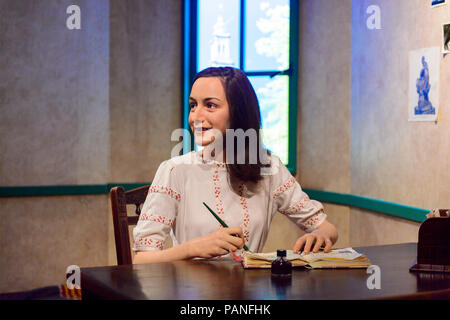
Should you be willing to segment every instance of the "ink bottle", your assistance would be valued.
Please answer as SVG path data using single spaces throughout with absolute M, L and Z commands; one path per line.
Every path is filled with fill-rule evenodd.
M 272 262 L 271 270 L 272 274 L 272 276 L 277 277 L 290 277 L 292 272 L 292 263 L 285 258 L 286 256 L 286 250 L 277 250 L 277 259 Z

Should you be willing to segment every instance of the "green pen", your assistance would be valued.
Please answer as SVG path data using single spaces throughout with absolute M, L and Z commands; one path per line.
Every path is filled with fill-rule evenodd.
M 203 203 L 204 205 L 212 214 L 223 227 L 228 228 L 228 226 L 214 211 L 210 208 L 209 207 L 204 201 Z M 243 248 L 245 249 L 243 250 L 249 251 L 248 247 L 244 244 Z

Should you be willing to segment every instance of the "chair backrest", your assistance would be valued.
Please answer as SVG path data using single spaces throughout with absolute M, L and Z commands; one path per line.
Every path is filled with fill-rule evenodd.
M 140 215 L 141 207 L 145 200 L 148 193 L 149 185 L 131 190 L 125 192 L 124 188 L 120 186 L 115 187 L 110 190 L 110 195 L 112 210 L 117 259 L 118 265 L 132 264 L 131 246 L 130 245 L 129 225 L 136 225 Z M 136 205 L 136 211 L 135 209 L 136 216 L 127 216 L 127 205 Z

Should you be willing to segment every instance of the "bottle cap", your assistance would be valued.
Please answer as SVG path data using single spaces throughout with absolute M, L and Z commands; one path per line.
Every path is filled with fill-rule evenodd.
M 277 256 L 282 257 L 286 257 L 286 250 L 277 250 Z

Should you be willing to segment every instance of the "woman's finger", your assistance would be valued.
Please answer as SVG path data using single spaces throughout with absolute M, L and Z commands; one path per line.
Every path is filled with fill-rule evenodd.
M 242 238 L 243 238 L 243 232 L 241 227 L 231 227 L 227 228 L 224 228 L 224 229 L 227 233 L 231 235 L 235 234 Z
M 325 241 L 326 240 L 322 237 L 317 237 L 316 240 L 314 247 L 312 251 L 315 253 L 317 253 L 318 252 Z
M 234 248 L 233 252 L 234 251 L 243 246 L 243 239 L 235 236 L 228 235 L 228 236 L 223 239 L 227 244 L 227 248 L 230 248 L 231 245 L 233 249 Z
M 327 238 L 326 240 L 325 238 L 325 245 L 324 252 L 326 253 L 330 251 L 333 244 L 331 240 Z
M 222 240 L 220 244 L 221 249 L 226 250 L 228 254 L 229 251 L 235 252 L 238 248 L 231 243 L 227 241 L 223 240 Z
M 306 239 L 306 243 L 303 250 L 304 253 L 309 253 L 311 251 L 311 247 L 315 241 L 316 237 L 313 235 L 308 235 Z
M 242 248 L 244 244 L 244 239 L 235 235 L 228 235 L 224 240 L 230 243 L 239 248 Z
M 298 239 L 297 240 L 295 244 L 293 249 L 294 253 L 296 253 L 300 251 L 303 247 L 305 242 L 306 242 L 306 238 L 307 237 L 303 236 Z

